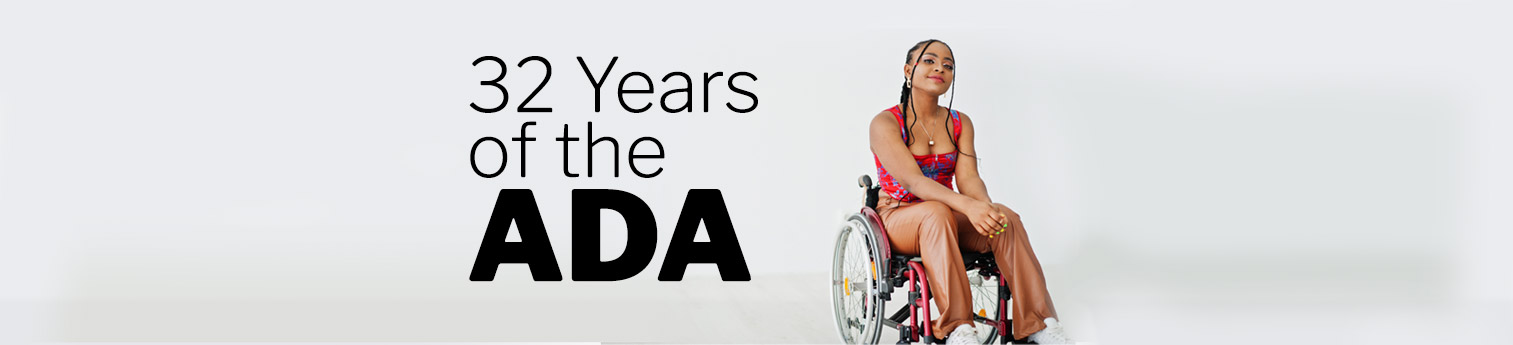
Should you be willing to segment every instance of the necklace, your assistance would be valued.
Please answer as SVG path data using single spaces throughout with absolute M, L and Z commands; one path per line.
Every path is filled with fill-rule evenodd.
M 936 143 L 933 139 L 933 134 L 929 131 L 929 127 L 928 123 L 922 127 L 926 130 L 926 132 L 929 139 L 927 143 L 928 145 L 932 147 Z M 918 116 L 918 114 L 915 115 Z

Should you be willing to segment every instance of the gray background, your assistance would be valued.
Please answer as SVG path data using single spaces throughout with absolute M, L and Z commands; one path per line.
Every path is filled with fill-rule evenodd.
M 826 281 L 834 230 L 859 201 L 853 178 L 874 171 L 866 143 L 865 121 L 897 100 L 904 50 L 922 38 L 946 39 L 960 61 L 955 105 L 976 120 L 982 171 L 994 198 L 1023 214 L 1068 329 L 1080 339 L 1105 343 L 1198 343 L 1448 341 L 1507 339 L 1513 312 L 1510 158 L 1508 7 L 1482 3 L 1279 2 L 1244 4 L 1108 2 L 937 3 L 769 3 L 751 6 L 700 2 L 548 4 L 464 2 L 420 5 L 354 2 L 5 2 L 0 11 L 0 287 L 0 334 L 17 341 L 380 341 L 834 342 Z M 649 203 L 659 223 L 657 256 L 642 274 L 622 282 L 532 282 L 524 265 L 503 265 L 495 283 L 466 280 L 498 188 L 533 189 L 566 276 L 570 277 L 569 190 L 606 187 L 630 191 Z M 603 113 L 592 113 L 592 92 L 575 56 L 598 68 L 619 55 L 610 83 L 625 73 L 751 72 L 760 79 L 739 83 L 761 97 L 757 112 L 733 115 L 721 104 L 746 100 L 716 85 L 708 114 L 626 113 L 606 90 Z M 692 188 L 722 189 L 754 280 L 722 283 L 712 265 L 693 265 L 681 284 L 654 280 L 686 191 Z M 625 145 L 638 136 L 657 136 L 667 147 L 659 178 L 609 177 L 611 161 L 601 154 L 594 179 L 560 174 L 562 124 L 582 137 L 586 122 Z M 540 65 L 513 66 L 525 56 L 542 55 L 553 63 L 552 80 L 531 105 L 555 107 L 553 114 L 475 113 L 466 104 L 494 102 L 494 91 L 476 84 L 496 71 L 469 65 L 484 54 L 510 62 L 511 110 L 541 80 Z M 518 178 L 517 150 L 501 178 L 481 179 L 468 168 L 467 147 L 480 136 L 514 137 L 523 121 L 533 121 L 528 178 Z M 626 234 L 615 213 L 605 213 L 604 240 L 620 244 Z M 570 164 L 582 173 L 582 146 Z

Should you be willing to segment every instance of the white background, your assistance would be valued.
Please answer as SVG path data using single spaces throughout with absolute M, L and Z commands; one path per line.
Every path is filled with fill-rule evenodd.
M 917 40 L 939 37 L 952 45 L 959 64 L 955 107 L 974 117 L 983 172 L 992 196 L 1023 214 L 1057 302 L 1074 336 L 1104 343 L 1455 341 L 1496 342 L 1513 322 L 1510 155 L 1508 7 L 1474 2 L 1396 3 L 1307 1 L 1248 4 L 1080 2 L 826 4 L 785 2 L 740 5 L 699 2 L 544 4 L 467 2 L 416 5 L 363 3 L 6 2 L 0 10 L 0 334 L 19 341 L 525 341 L 834 342 L 826 284 L 834 229 L 860 203 L 854 177 L 874 171 L 864 129 L 869 117 L 897 101 L 904 51 Z M 571 278 L 569 191 L 607 187 L 632 192 L 650 205 L 659 223 L 657 256 L 644 272 L 622 282 L 532 282 L 524 265 L 503 265 L 495 282 L 467 281 L 496 193 L 504 187 L 534 190 L 565 277 Z M 687 189 L 722 189 L 754 279 L 722 283 L 712 265 L 692 265 L 683 283 L 655 281 Z M 631 97 L 644 102 L 679 83 L 660 83 L 666 73 L 751 72 L 759 79 L 737 81 L 761 99 L 757 111 L 735 115 L 722 104 L 747 102 L 715 81 L 709 114 L 630 113 L 620 109 L 611 88 L 631 70 L 651 75 L 658 93 Z M 594 178 L 561 175 L 561 125 L 581 138 L 587 122 L 625 147 L 638 136 L 657 136 L 668 151 L 657 178 L 613 177 L 603 148 Z M 512 110 L 542 78 L 540 65 L 513 66 L 526 55 L 551 61 L 554 75 L 532 105 L 554 107 L 553 114 L 476 113 L 466 104 L 496 101 L 494 90 L 476 84 L 497 71 L 469 64 L 483 54 L 508 61 Z M 480 136 L 511 137 L 532 120 L 528 178 L 519 178 L 517 145 L 506 140 L 511 164 L 499 178 L 479 179 L 467 165 L 468 146 Z M 598 114 L 578 55 L 598 72 L 617 55 Z M 605 217 L 605 243 L 624 241 L 613 212 Z M 584 172 L 582 141 L 572 150 L 574 171 Z

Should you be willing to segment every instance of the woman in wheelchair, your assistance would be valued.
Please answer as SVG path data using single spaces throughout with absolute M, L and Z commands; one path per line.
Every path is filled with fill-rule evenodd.
M 1046 287 L 1042 270 L 1032 249 L 1019 215 L 1004 204 L 993 202 L 978 171 L 974 138 L 976 134 L 972 119 L 966 114 L 938 105 L 938 100 L 954 84 L 955 61 L 950 47 L 937 39 L 916 43 L 908 52 L 903 70 L 905 79 L 899 104 L 877 114 L 870 123 L 870 146 L 875 156 L 880 186 L 876 211 L 886 231 L 893 253 L 921 256 L 931 296 L 941 316 L 932 322 L 933 334 L 950 334 L 945 338 L 950 344 L 975 341 L 973 324 L 972 297 L 962 252 L 990 253 L 1012 295 L 1012 337 L 1042 343 L 1071 343 L 1055 319 L 1057 315 Z M 959 190 L 952 190 L 953 177 Z

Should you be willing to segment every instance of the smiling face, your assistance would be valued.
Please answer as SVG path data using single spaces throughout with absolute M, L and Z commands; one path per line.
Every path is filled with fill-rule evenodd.
M 955 60 L 949 47 L 944 42 L 935 41 L 915 46 L 911 51 L 904 69 L 904 77 L 909 78 L 912 74 L 912 83 L 914 91 L 937 97 L 944 94 L 952 84 L 954 77 Z

